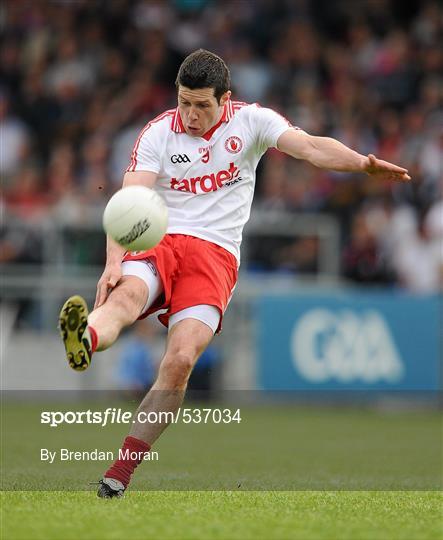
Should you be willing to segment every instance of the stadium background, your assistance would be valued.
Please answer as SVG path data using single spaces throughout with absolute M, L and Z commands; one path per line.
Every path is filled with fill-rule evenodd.
M 409 168 L 412 184 L 378 183 L 366 176 L 322 171 L 269 150 L 259 165 L 251 222 L 246 227 L 239 284 L 225 320 L 224 330 L 191 383 L 194 389 L 212 389 L 200 396 L 243 406 L 248 422 L 235 443 L 215 427 L 199 434 L 182 426 L 173 426 L 159 446 L 169 462 L 153 472 L 140 471 L 135 489 L 231 489 L 236 473 L 244 477 L 242 489 L 435 489 L 441 485 L 441 442 L 436 411 L 428 408 L 439 386 L 443 216 L 442 133 L 442 8 L 439 2 L 383 0 L 299 0 L 246 2 L 125 0 L 7 1 L 0 6 L 1 46 L 0 54 L 1 212 L 0 256 L 2 277 L 1 326 L 4 434 L 5 489 L 82 489 L 102 471 L 97 464 L 73 470 L 60 468 L 52 475 L 30 462 L 33 448 L 47 435 L 35 419 L 41 401 L 61 403 L 60 389 L 71 399 L 90 389 L 114 405 L 130 400 L 151 380 L 163 347 L 164 331 L 154 322 L 140 324 L 111 350 L 96 357 L 91 369 L 80 375 L 67 369 L 56 331 L 57 312 L 65 297 L 78 291 L 92 301 L 105 258 L 101 213 L 110 195 L 119 187 L 136 136 L 149 119 L 176 104 L 174 81 L 179 64 L 190 51 L 202 46 L 221 55 L 231 68 L 234 98 L 271 107 L 311 134 L 333 136 L 362 153 L 369 153 Z M 327 335 L 339 336 L 349 361 L 338 367 L 329 357 L 329 375 L 318 382 L 294 360 L 294 333 L 303 316 L 319 306 L 334 318 L 317 338 L 333 346 Z M 86 447 L 103 435 L 102 446 L 117 444 L 125 430 L 81 433 L 74 428 L 51 437 L 53 444 L 74 441 Z M 377 372 L 365 371 L 365 362 L 374 356 L 369 311 L 377 315 L 386 358 L 379 352 Z M 260 448 L 264 430 L 275 460 L 263 455 L 250 459 L 250 447 Z M 263 403 L 263 389 L 292 391 L 279 396 L 276 409 Z M 33 536 L 48 538 L 49 522 L 32 520 Z M 26 451 L 20 443 L 24 431 L 33 442 Z M 115 402 L 106 391 L 126 389 Z M 102 511 L 94 506 L 97 513 L 84 521 L 93 526 Z M 366 336 L 366 348 L 354 348 L 358 337 Z M 60 518 L 74 527 L 69 511 Z M 202 458 L 194 448 L 211 448 Z M 29 503 L 18 494 L 18 509 Z M 402 521 L 397 531 L 412 532 Z M 190 451 L 176 454 L 190 440 Z M 60 502 L 41 499 L 42 507 Z M 343 337 L 351 327 L 351 345 Z M 225 462 L 227 456 L 238 456 L 238 462 Z M 360 365 L 360 372 L 348 367 L 350 362 Z M 86 528 L 80 532 L 86 538 L 93 534 Z M 394 374 L 400 363 L 404 377 Z
M 1 242 L 4 342 L 20 348 L 7 355 L 24 359 L 10 363 L 12 388 L 24 385 L 23 371 L 27 372 L 31 387 L 52 381 L 55 389 L 80 380 L 74 373 L 67 376 L 58 358 L 60 349 L 53 343 L 57 313 L 64 297 L 76 291 L 91 299 L 106 256 L 100 220 L 105 201 L 119 187 L 136 136 L 147 121 L 175 103 L 175 74 L 185 55 L 201 45 L 220 54 L 231 67 L 234 98 L 271 106 L 311 134 L 332 135 L 363 154 L 371 153 L 408 168 L 414 181 L 408 185 L 377 182 L 363 175 L 331 173 L 289 158 L 276 151 L 268 151 L 259 166 L 252 220 L 246 229 L 240 283 L 227 318 L 225 337 L 215 342 L 225 363 L 214 378 L 216 386 L 255 388 L 254 380 L 250 321 L 256 311 L 250 303 L 265 291 L 287 293 L 325 285 L 328 292 L 354 285 L 427 295 L 440 291 L 442 282 L 442 140 L 441 83 L 442 54 L 438 44 L 442 29 L 441 7 L 437 2 L 364 1 L 356 3 L 344 1 L 229 2 L 81 1 L 6 2 L 1 11 L 2 29 L 0 107 L 2 145 L 0 168 L 2 179 L 2 223 Z M 48 370 L 27 365 L 27 344 L 34 348 L 38 336 L 48 348 Z M 112 358 L 96 379 L 108 386 L 119 386 L 118 377 L 110 367 Z M 155 324 L 149 330 L 154 344 L 160 331 Z M 229 359 L 240 356 L 246 360 L 235 363 L 229 375 Z M 239 339 L 230 339 L 230 327 Z

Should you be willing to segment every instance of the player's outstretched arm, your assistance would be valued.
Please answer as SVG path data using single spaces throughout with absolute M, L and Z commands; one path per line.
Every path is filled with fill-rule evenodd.
M 106 266 L 98 282 L 97 287 L 94 309 L 100 307 L 105 301 L 111 290 L 116 286 L 122 275 L 121 268 L 121 261 L 126 250 L 107 235 Z M 157 178 L 157 174 L 150 171 L 138 171 L 134 172 L 127 172 L 124 176 L 123 183 L 123 187 L 134 185 L 142 185 L 150 188 L 154 185 Z
M 384 180 L 408 181 L 411 179 L 406 169 L 383 160 L 378 159 L 372 154 L 365 156 L 356 152 L 333 138 L 313 136 L 299 130 L 290 129 L 279 137 L 277 146 L 279 150 L 293 157 L 306 160 L 320 168 L 346 172 L 362 172 Z

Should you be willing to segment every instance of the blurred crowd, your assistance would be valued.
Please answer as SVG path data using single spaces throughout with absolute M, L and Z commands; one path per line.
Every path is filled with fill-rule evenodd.
M 351 0 L 222 0 L 72 0 L 8 0 L 0 7 L 1 45 L 0 54 L 1 204 L 6 215 L 33 222 L 49 217 L 82 222 L 87 212 L 101 210 L 110 194 L 119 187 L 136 137 L 145 123 L 164 109 L 175 106 L 175 76 L 182 59 L 195 48 L 204 47 L 221 55 L 231 68 L 234 99 L 271 106 L 310 134 L 335 137 L 363 154 L 371 153 L 408 168 L 414 181 L 407 185 L 380 183 L 362 175 L 339 174 L 323 171 L 270 150 L 259 166 L 255 207 L 301 213 L 323 212 L 335 215 L 341 224 L 342 276 L 357 282 L 399 284 L 417 292 L 435 291 L 443 283 L 443 212 L 442 187 L 443 113 L 441 107 L 443 89 L 443 9 L 440 1 Z M 254 268 L 301 273 L 315 271 L 318 246 L 315 238 L 300 238 L 256 261 Z M 19 250 L 4 225 L 0 239 L 1 261 L 20 260 Z

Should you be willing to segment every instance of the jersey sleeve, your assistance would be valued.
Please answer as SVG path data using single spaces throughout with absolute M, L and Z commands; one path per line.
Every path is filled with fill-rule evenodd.
M 164 140 L 165 139 L 162 135 L 163 127 L 162 123 L 149 122 L 141 131 L 134 145 L 131 155 L 131 160 L 126 172 L 145 171 L 150 171 L 158 174 L 161 169 L 161 157 L 163 152 Z
M 294 126 L 285 118 L 270 108 L 263 108 L 256 105 L 252 111 L 253 115 L 258 145 L 265 150 L 271 147 L 277 147 L 278 138 L 286 131 L 290 129 L 300 130 L 300 128 Z

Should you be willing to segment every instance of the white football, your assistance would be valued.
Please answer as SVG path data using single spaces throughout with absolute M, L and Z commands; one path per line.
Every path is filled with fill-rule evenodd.
M 168 221 L 168 213 L 166 205 L 162 198 L 152 189 L 142 186 L 129 186 L 123 188 L 114 194 L 108 202 L 103 215 L 103 226 L 105 231 L 110 237 L 129 251 L 142 251 L 150 249 L 158 244 L 166 233 Z

